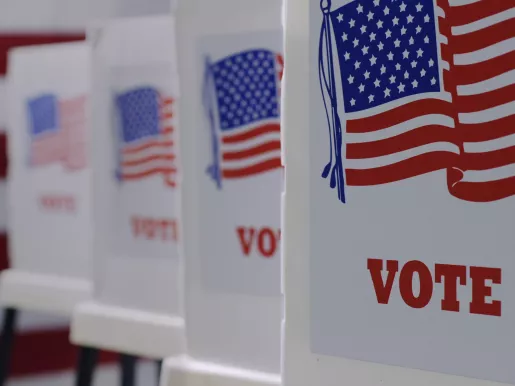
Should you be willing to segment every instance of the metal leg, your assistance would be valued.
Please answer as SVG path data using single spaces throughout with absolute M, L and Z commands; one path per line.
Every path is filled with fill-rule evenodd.
M 93 378 L 94 372 L 98 357 L 98 349 L 87 347 L 81 347 L 80 349 L 77 367 L 75 386 L 92 386 L 93 382 Z
M 121 374 L 121 386 L 135 386 L 135 374 L 137 358 L 133 356 L 125 354 L 120 354 Z
M 4 386 L 7 380 L 9 372 L 11 355 L 13 342 L 14 341 L 16 320 L 18 312 L 17 309 L 9 308 L 5 310 L 3 325 L 2 330 L 2 335 L 0 339 L 0 386 Z
M 162 368 L 163 361 L 161 360 L 157 360 L 156 362 L 157 378 L 156 376 L 157 384 L 159 386 L 160 384 L 160 380 Z

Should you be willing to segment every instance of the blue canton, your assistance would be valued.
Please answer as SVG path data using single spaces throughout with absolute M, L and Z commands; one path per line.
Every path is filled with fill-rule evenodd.
M 334 28 L 343 86 L 345 111 L 354 112 L 363 110 L 412 95 L 440 91 L 438 48 L 433 0 L 356 0 L 332 12 L 331 17 Z
M 278 78 L 275 54 L 267 50 L 250 50 L 228 57 L 214 64 L 212 68 L 218 105 L 221 130 L 229 130 L 261 120 L 279 117 L 278 84 Z
M 159 135 L 160 127 L 160 101 L 158 92 L 154 88 L 147 87 L 130 91 L 120 95 L 117 98 L 117 105 L 119 110 L 122 130 L 122 137 L 124 142 L 129 143 L 137 141 L 145 138 Z
M 56 96 L 51 94 L 46 94 L 28 101 L 29 116 L 32 122 L 31 129 L 31 135 L 37 135 L 58 130 L 58 119 L 57 115 L 58 111 L 58 102 Z

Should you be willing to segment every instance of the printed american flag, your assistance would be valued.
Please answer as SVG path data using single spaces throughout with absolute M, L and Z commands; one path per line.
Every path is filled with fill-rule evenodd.
M 344 98 L 346 129 L 346 157 L 345 164 L 347 185 L 362 186 L 388 183 L 443 169 L 447 169 L 447 184 L 451 194 L 464 200 L 482 202 L 498 200 L 515 194 L 515 1 L 509 0 L 436 0 L 436 8 L 432 0 L 355 0 L 333 11 L 330 16 L 335 34 Z
M 67 170 L 71 171 L 83 169 L 87 163 L 86 102 L 86 96 L 82 95 L 72 98 L 60 100 L 54 94 L 45 94 L 29 100 L 27 104 L 31 138 L 29 163 L 34 167 L 48 165 L 54 163 L 61 163 Z
M 223 59 L 213 64 L 211 68 L 213 76 L 215 96 L 217 107 L 216 135 L 214 140 L 219 142 L 213 145 L 220 148 L 220 179 L 238 179 L 258 175 L 281 167 L 280 150 L 280 117 L 279 94 L 280 76 L 282 72 L 282 57 L 266 49 L 257 49 L 242 52 Z
M 174 152 L 173 131 L 173 98 L 163 95 L 157 90 L 151 87 L 134 89 L 117 96 L 117 105 L 119 114 L 120 130 L 119 164 L 118 175 L 122 181 L 138 180 L 155 175 L 163 175 L 165 184 L 171 187 L 175 187 L 177 170 L 175 164 L 176 156 Z

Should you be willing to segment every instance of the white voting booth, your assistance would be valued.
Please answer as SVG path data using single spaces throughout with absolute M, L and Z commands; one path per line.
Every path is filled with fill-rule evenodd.
M 184 325 L 181 306 L 180 262 L 178 252 L 179 226 L 178 222 L 179 170 L 177 103 L 179 95 L 174 36 L 174 18 L 167 16 L 127 19 L 116 19 L 92 28 L 88 37 L 93 46 L 92 131 L 94 154 L 92 162 L 94 189 L 94 299 L 78 306 L 73 315 L 71 340 L 78 345 L 109 349 L 123 353 L 159 359 L 184 352 Z
M 70 315 L 75 304 L 89 298 L 92 292 L 91 277 L 91 189 L 88 150 L 89 140 L 87 116 L 90 87 L 90 47 L 84 43 L 67 43 L 15 49 L 9 54 L 7 96 L 9 177 L 8 188 L 8 221 L 10 256 L 10 269 L 3 272 L 0 277 L 0 302 L 4 307 L 46 311 L 57 314 Z
M 280 385 L 280 332 L 281 310 L 280 277 L 280 196 L 283 178 L 280 155 L 280 81 L 283 69 L 281 11 L 281 1 L 196 0 L 180 2 L 178 8 L 178 50 L 181 84 L 181 146 L 183 158 L 182 206 L 185 268 L 185 311 L 188 348 L 187 356 L 165 360 L 161 381 L 162 386 L 183 385 Z
M 286 8 L 286 58 L 290 60 L 285 79 L 283 120 L 286 175 L 284 219 L 285 292 L 286 296 L 284 386 L 341 385 L 489 385 L 515 382 L 513 325 L 515 321 L 513 235 L 515 207 L 514 108 L 514 2 L 424 0 L 412 1 L 335 1 L 288 0 Z

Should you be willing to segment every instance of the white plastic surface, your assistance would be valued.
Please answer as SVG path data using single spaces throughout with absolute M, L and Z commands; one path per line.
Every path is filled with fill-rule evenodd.
M 433 385 L 458 386 L 474 386 L 499 385 L 499 383 L 417 370 L 314 354 L 310 346 L 310 318 L 310 260 L 315 257 L 309 255 L 310 247 L 310 228 L 314 223 L 310 221 L 309 210 L 309 190 L 307 172 L 310 168 L 310 151 L 309 132 L 315 128 L 309 127 L 309 92 L 319 92 L 318 83 L 318 64 L 310 44 L 309 34 L 310 28 L 321 28 L 310 26 L 309 13 L 313 0 L 287 0 L 286 13 L 286 60 L 289 65 L 285 77 L 285 88 L 283 112 L 285 162 L 287 167 L 283 233 L 284 268 L 286 300 L 285 341 L 283 382 L 285 386 L 338 386 L 345 384 L 360 386 L 406 386 L 410 385 L 427 386 Z M 316 84 L 316 89 L 310 88 L 310 84 Z M 343 247 L 340 256 L 345 259 Z M 481 350 L 481 346 L 469 349 Z M 442 353 L 446 350 L 445 346 L 441 346 Z M 391 350 L 396 350 L 395 345 Z
M 135 234 L 130 221 L 135 215 L 153 220 L 176 215 L 178 190 L 167 187 L 162 174 L 151 175 L 138 180 L 118 180 L 116 176 L 119 143 L 117 139 L 116 113 L 114 99 L 117 95 L 143 87 L 155 87 L 161 95 L 177 99 L 179 95 L 174 42 L 174 20 L 172 16 L 112 20 L 108 23 L 97 25 L 89 31 L 88 39 L 94 44 L 93 65 L 93 116 L 95 153 L 93 168 L 95 206 L 94 211 L 95 227 L 94 300 L 92 304 L 80 306 L 74 314 L 72 322 L 72 337 L 75 342 L 155 358 L 182 353 L 184 349 L 184 327 L 181 308 L 181 268 L 177 241 L 160 237 L 148 238 Z M 174 117 L 174 136 L 178 128 Z
M 207 142 L 209 126 L 206 122 L 202 91 L 204 75 L 205 55 L 211 54 L 213 60 L 247 49 L 270 47 L 255 46 L 261 39 L 260 34 L 277 33 L 277 48 L 281 49 L 281 2 L 277 0 L 263 1 L 207 0 L 180 2 L 178 12 L 178 42 L 181 85 L 181 147 L 183 154 L 183 220 L 185 243 L 186 301 L 185 305 L 189 359 L 183 365 L 169 361 L 163 368 L 163 379 L 183 381 L 185 385 L 215 384 L 234 385 L 265 385 L 278 383 L 280 367 L 280 331 L 281 301 L 279 289 L 279 275 L 272 274 L 260 284 L 269 286 L 268 294 L 264 296 L 262 290 L 255 287 L 238 290 L 246 283 L 240 283 L 232 276 L 238 274 L 222 258 L 216 266 L 217 254 L 202 256 L 200 228 L 204 227 L 204 239 L 206 223 L 200 223 L 200 200 L 199 190 L 207 183 L 214 184 L 205 173 L 208 163 L 205 154 L 199 154 L 199 144 Z M 233 224 L 230 230 L 236 239 L 235 228 L 240 225 L 273 225 L 275 220 L 279 226 L 278 217 L 274 219 L 260 219 L 261 224 Z M 218 50 L 218 56 L 211 53 L 216 50 L 209 44 L 217 40 L 226 42 L 227 51 Z M 225 281 L 210 276 L 215 272 L 225 273 Z M 278 210 L 280 189 L 278 185 L 276 204 Z M 238 44 L 231 47 L 229 42 L 237 40 Z M 226 223 L 221 216 L 219 228 Z M 200 153 L 212 151 L 202 147 Z M 256 374 L 268 374 L 263 379 Z

